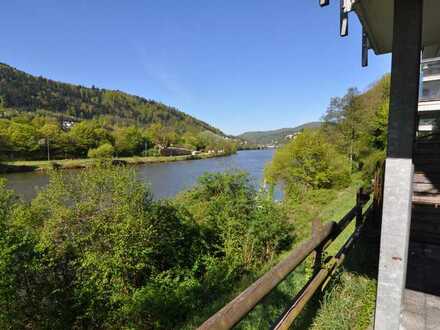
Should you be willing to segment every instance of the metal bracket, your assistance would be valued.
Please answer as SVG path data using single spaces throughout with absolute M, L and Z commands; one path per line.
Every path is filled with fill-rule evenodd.
M 345 0 L 340 0 L 340 36 L 343 37 L 344 37 L 348 35 L 348 13 L 349 11 L 346 6 L 348 2 Z
M 368 65 L 368 56 L 369 42 L 368 35 L 365 29 L 363 27 L 362 32 L 362 67 L 367 67 Z
M 321 7 L 328 6 L 330 4 L 330 0 L 319 0 L 319 4 Z

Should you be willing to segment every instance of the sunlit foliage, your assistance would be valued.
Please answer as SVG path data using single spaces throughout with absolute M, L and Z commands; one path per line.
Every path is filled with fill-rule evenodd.
M 194 188 L 173 201 L 154 201 L 148 188 L 136 180 L 134 172 L 121 167 L 114 168 L 105 166 L 72 174 L 53 171 L 47 189 L 41 191 L 31 204 L 21 203 L 0 181 L 0 328 L 104 328 L 173 329 L 212 300 L 212 296 L 231 289 L 232 284 L 244 274 L 265 263 L 288 246 L 291 240 L 289 227 L 282 209 L 264 195 L 257 194 L 246 175 L 240 173 L 212 174 L 205 175 Z

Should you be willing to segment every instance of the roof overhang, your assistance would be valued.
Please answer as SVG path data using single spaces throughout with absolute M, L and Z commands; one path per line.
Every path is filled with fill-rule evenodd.
M 352 7 L 357 14 L 364 28 L 368 35 L 369 44 L 376 54 L 384 54 L 392 52 L 393 28 L 394 6 L 394 0 L 350 0 L 353 2 Z M 424 0 L 423 34 L 422 39 L 422 47 L 426 47 L 434 45 L 440 45 L 440 0 Z

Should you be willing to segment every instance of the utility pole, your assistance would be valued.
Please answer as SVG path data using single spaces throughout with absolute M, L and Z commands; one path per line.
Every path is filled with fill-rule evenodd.
M 50 160 L 50 148 L 49 137 L 46 137 L 47 154 L 47 158 L 49 162 Z

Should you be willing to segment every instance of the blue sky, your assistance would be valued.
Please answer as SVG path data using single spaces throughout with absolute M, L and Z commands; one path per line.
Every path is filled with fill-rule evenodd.
M 376 56 L 371 53 L 369 68 L 360 68 L 361 32 L 355 15 L 350 16 L 350 34 L 348 38 L 340 38 L 338 34 L 339 20 L 338 1 L 334 0 L 330 7 L 320 8 L 317 0 L 208 0 L 80 0 L 70 1 L 48 0 L 15 0 L 3 2 L 0 14 L 0 61 L 33 74 L 71 83 L 121 90 L 172 105 L 231 134 L 236 134 L 250 130 L 262 130 L 293 126 L 320 118 L 332 96 L 343 95 L 348 87 L 355 86 L 362 90 L 390 70 L 390 56 Z

